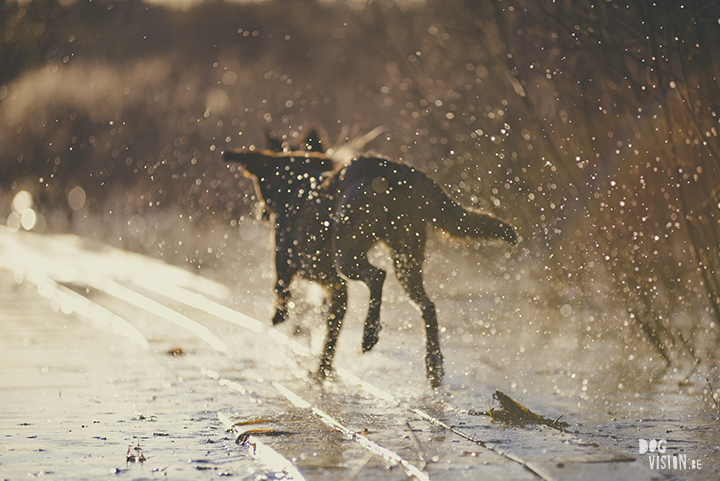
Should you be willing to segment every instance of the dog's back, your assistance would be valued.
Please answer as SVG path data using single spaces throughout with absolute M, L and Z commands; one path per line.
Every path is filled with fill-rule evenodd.
M 356 160 L 338 175 L 334 217 L 335 237 L 358 239 L 363 248 L 370 248 L 373 242 L 384 241 L 394 248 L 400 248 L 408 242 L 414 243 L 425 238 L 426 223 L 455 237 L 484 238 L 500 238 L 511 243 L 516 243 L 516 235 L 512 227 L 489 214 L 465 208 L 448 196 L 441 186 L 421 172 L 407 165 L 380 158 L 364 157 Z
M 428 224 L 454 237 L 483 238 L 500 238 L 511 243 L 516 243 L 516 236 L 512 227 L 490 214 L 464 208 L 448 196 L 441 186 L 421 172 L 407 165 L 376 157 L 362 157 L 326 179 L 321 188 L 310 194 L 299 208 L 297 218 L 287 228 L 292 240 L 295 266 L 300 276 L 322 282 L 335 277 L 343 264 L 353 264 L 358 256 L 363 255 L 378 242 L 386 243 L 397 256 L 413 257 L 418 263 L 423 261 Z

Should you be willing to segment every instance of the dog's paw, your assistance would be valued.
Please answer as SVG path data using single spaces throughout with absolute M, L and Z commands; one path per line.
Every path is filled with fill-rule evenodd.
M 287 310 L 279 309 L 278 308 L 272 320 L 272 325 L 276 325 L 283 322 L 287 319 L 288 315 L 288 314 Z
M 376 345 L 379 340 L 379 333 L 381 327 L 379 323 L 372 325 L 366 322 L 364 329 L 362 344 L 362 350 L 364 354 L 369 351 Z
M 320 367 L 317 371 L 309 373 L 311 380 L 318 384 L 323 384 L 332 381 L 333 377 L 333 373 L 332 368 Z

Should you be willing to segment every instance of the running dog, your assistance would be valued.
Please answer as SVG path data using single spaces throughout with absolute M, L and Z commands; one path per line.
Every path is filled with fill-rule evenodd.
M 322 151 L 235 150 L 223 153 L 224 161 L 239 162 L 246 176 L 253 179 L 258 197 L 272 217 L 275 227 L 275 250 L 277 309 L 272 320 L 274 325 L 287 320 L 291 281 L 297 276 L 317 282 L 327 289 L 330 301 L 326 338 L 317 376 L 324 380 L 330 375 L 337 341 L 347 306 L 347 279 L 364 281 L 370 291 L 369 308 L 364 326 L 362 345 L 363 352 L 369 351 L 378 341 L 381 327 L 379 319 L 385 271 L 370 264 L 366 253 L 378 242 L 383 242 L 391 249 L 397 278 L 413 302 L 420 308 L 426 332 L 426 375 L 433 389 L 440 385 L 444 375 L 435 306 L 424 290 L 422 273 L 428 224 L 456 238 L 498 238 L 514 245 L 518 240 L 513 226 L 490 214 L 465 208 L 449 197 L 440 185 L 421 172 L 403 164 L 371 156 L 361 156 L 341 169 Z

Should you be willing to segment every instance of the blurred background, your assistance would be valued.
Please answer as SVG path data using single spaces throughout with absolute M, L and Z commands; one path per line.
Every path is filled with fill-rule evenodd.
M 714 1 L 467 0 L 347 1 L 319 0 L 232 1 L 135 0 L 0 0 L 0 218 L 12 229 L 51 233 L 74 233 L 211 274 L 224 266 L 238 267 L 251 248 L 265 249 L 269 238 L 258 234 L 252 184 L 220 160 L 222 150 L 262 144 L 268 130 L 290 140 L 314 122 L 323 126 L 334 144 L 383 126 L 386 131 L 367 148 L 417 167 L 445 186 L 461 203 L 490 211 L 514 223 L 524 240 L 518 250 L 504 256 L 494 251 L 488 262 L 497 273 L 510 261 L 542 288 L 532 297 L 567 323 L 576 323 L 592 338 L 621 335 L 629 345 L 646 342 L 666 364 L 708 372 L 717 365 L 720 315 L 720 83 L 720 5 Z

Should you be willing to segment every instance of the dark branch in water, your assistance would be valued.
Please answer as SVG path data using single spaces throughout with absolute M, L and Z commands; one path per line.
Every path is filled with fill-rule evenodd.
M 492 399 L 497 400 L 500 404 L 500 409 L 496 409 L 492 406 L 489 411 L 477 412 L 479 411 L 470 411 L 469 414 L 474 415 L 489 416 L 494 421 L 498 421 L 512 425 L 523 427 L 527 425 L 545 425 L 555 429 L 562 430 L 569 426 L 567 422 L 560 422 L 561 416 L 556 419 L 547 418 L 534 413 L 524 406 L 498 390 L 493 394 Z

